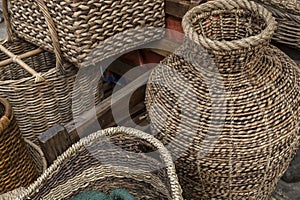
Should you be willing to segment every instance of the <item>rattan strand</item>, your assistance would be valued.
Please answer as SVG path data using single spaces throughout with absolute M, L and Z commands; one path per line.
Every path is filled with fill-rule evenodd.
M 0 147 L 1 145 L 0 154 L 0 184 L 0 195 L 20 187 L 26 187 L 34 181 L 37 177 L 37 171 L 35 168 L 34 163 L 28 151 L 25 143 L 18 126 L 11 107 L 8 101 L 5 99 L 0 98 Z
M 27 149 L 32 159 L 33 159 L 35 171 L 36 171 L 38 175 L 40 175 L 46 170 L 47 166 L 47 164 L 44 154 L 40 148 L 32 142 L 26 139 L 24 139 Z M 26 189 L 24 187 L 20 187 L 18 188 L 13 190 L 6 193 L 0 195 L 0 200 L 16 200 L 18 196 L 25 193 Z

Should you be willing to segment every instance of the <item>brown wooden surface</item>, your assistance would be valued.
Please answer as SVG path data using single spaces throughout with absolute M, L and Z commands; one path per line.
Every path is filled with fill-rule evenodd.
M 88 111 L 76 119 L 67 124 L 65 127 L 59 126 L 61 125 L 56 125 L 44 133 L 39 136 L 39 139 L 44 152 L 45 152 L 48 163 L 52 163 L 60 154 L 66 150 L 69 146 L 77 141 L 81 138 L 86 136 L 99 130 L 99 128 L 103 129 L 116 125 L 114 117 L 112 113 L 112 109 L 114 110 L 115 114 L 121 122 L 126 120 L 128 116 L 124 110 L 124 108 L 134 108 L 128 111 L 132 114 L 139 112 L 140 108 L 143 103 L 145 95 L 145 86 L 139 87 L 139 83 L 147 81 L 151 70 L 145 72 L 139 77 L 114 93 L 113 98 L 110 96 L 108 97 L 95 107 L 95 114 L 94 110 Z M 126 105 L 123 103 L 128 101 L 130 105 Z M 112 89 L 107 92 L 112 92 Z
M 166 13 L 172 16 L 179 17 L 177 18 L 182 18 L 186 13 L 188 10 L 202 2 L 204 2 L 204 0 L 195 1 L 179 0 L 166 0 Z

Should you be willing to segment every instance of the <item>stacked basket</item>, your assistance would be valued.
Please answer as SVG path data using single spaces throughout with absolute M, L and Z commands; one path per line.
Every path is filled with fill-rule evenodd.
M 106 1 L 102 0 L 85 0 L 81 1 L 55 0 L 19 0 L 17 1 L 11 1 L 11 25 L 18 36 L 34 43 L 50 51 L 61 51 L 61 55 L 77 66 L 85 62 L 88 57 L 92 53 L 101 60 L 110 56 L 123 53 L 124 49 L 135 47 L 162 37 L 163 31 L 155 28 L 163 28 L 165 23 L 164 20 L 164 0 L 148 0 L 144 1 L 136 0 L 110 0 Z M 114 40 L 104 45 L 105 41 L 113 36 Z
M 278 27 L 277 31 L 276 31 L 273 39 L 278 42 L 281 43 L 286 44 L 299 49 L 300 47 L 300 1 L 298 0 L 255 0 L 265 6 L 268 10 L 272 12 L 273 15 L 276 19 L 278 23 Z

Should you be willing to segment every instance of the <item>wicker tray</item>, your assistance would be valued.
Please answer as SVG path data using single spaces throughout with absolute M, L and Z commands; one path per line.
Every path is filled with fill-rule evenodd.
M 127 49 L 161 38 L 163 32 L 159 31 L 153 31 L 153 27 L 164 27 L 164 0 L 149 0 L 145 1 L 135 0 L 111 0 L 107 1 L 101 0 L 66 1 L 50 0 L 39 0 L 35 1 L 31 0 L 20 0 L 16 1 L 11 1 L 11 22 L 6 23 L 9 37 L 13 28 L 19 37 L 23 38 L 48 50 L 58 52 L 62 51 L 62 56 L 66 58 L 78 67 L 97 46 L 98 50 L 93 54 L 102 60 L 107 57 L 124 52 L 124 45 Z M 3 6 L 3 11 L 4 17 L 8 18 L 7 0 L 5 0 Z M 122 34 L 113 38 L 113 45 L 109 42 L 104 45 L 100 45 L 107 39 L 117 34 Z M 150 28 L 145 30 L 145 27 Z
M 133 195 L 139 199 L 159 199 L 182 200 L 181 191 L 171 156 L 162 144 L 152 136 L 132 128 L 116 127 L 118 128 L 111 128 L 92 134 L 87 137 L 82 139 L 71 147 L 56 160 L 35 183 L 32 184 L 24 194 L 20 195 L 18 199 L 69 199 L 82 192 L 92 190 L 99 190 L 108 194 L 113 190 L 117 188 L 127 189 Z

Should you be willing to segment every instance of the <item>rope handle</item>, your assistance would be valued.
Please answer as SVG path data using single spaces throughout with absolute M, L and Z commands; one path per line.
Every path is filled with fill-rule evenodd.
M 64 74 L 65 70 L 62 64 L 63 62 L 62 54 L 61 50 L 55 25 L 53 20 L 45 3 L 43 0 L 35 0 L 35 1 L 40 9 L 45 19 L 47 26 L 49 30 L 50 36 L 51 37 L 54 49 L 54 53 L 56 58 L 56 69 L 60 71 L 60 72 Z M 11 41 L 12 41 L 13 36 L 13 32 L 12 27 L 9 16 L 8 5 L 8 0 L 2 0 L 3 14 L 3 15 L 5 22 L 7 33 L 8 39 L 6 40 Z
M 12 59 L 13 62 L 18 64 L 24 69 L 35 77 L 35 83 L 37 83 L 41 82 L 45 80 L 41 75 L 41 74 L 37 72 L 29 66 L 23 61 L 21 59 L 19 56 L 14 54 L 7 49 L 2 45 L 0 45 L 0 50 Z

